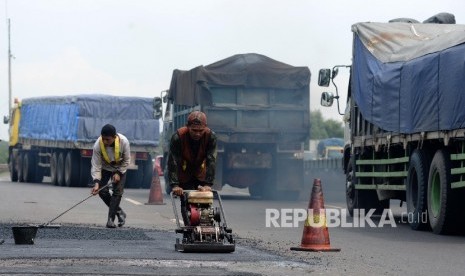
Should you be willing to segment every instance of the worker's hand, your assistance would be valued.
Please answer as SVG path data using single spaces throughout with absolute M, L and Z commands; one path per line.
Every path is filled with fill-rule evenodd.
M 97 181 L 94 185 L 94 186 L 91 191 L 91 194 L 94 195 L 98 194 L 99 186 L 100 186 L 98 182 Z
M 174 194 L 178 196 L 182 196 L 183 194 L 183 189 L 181 187 L 177 186 L 175 188 L 174 186 L 172 190 L 173 194 Z
M 119 174 L 118 173 L 114 173 L 112 176 L 112 181 L 113 183 L 117 183 L 119 182 L 121 178 Z
M 203 186 L 199 185 L 198 187 L 198 191 L 200 191 L 205 192 L 210 191 L 212 190 L 210 186 L 207 185 Z

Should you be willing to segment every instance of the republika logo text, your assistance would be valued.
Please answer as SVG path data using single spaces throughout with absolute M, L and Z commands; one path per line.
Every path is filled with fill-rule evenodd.
M 365 209 L 354 209 L 353 212 L 352 221 L 348 221 L 348 211 L 345 209 L 321 209 L 316 211 L 312 209 L 266 209 L 266 227 L 299 227 L 299 223 L 305 222 L 305 226 L 317 227 L 321 227 L 325 226 L 330 227 L 345 227 L 349 228 L 366 227 L 382 227 L 386 226 L 397 227 L 393 214 L 391 209 L 384 209 L 377 224 L 371 219 L 377 209 L 371 209 L 366 212 Z

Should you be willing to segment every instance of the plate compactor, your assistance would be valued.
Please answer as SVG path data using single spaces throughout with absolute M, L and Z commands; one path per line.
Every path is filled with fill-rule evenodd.
M 235 242 L 232 235 L 232 229 L 228 228 L 220 196 L 217 191 L 200 191 L 188 190 L 180 197 L 181 201 L 180 211 L 185 225 L 181 227 L 178 211 L 174 200 L 179 197 L 172 193 L 171 198 L 177 225 L 176 233 L 182 233 L 183 237 L 181 242 L 179 238 L 176 239 L 175 250 L 181 252 L 216 253 L 229 253 L 235 251 Z M 213 203 L 215 198 L 217 204 Z

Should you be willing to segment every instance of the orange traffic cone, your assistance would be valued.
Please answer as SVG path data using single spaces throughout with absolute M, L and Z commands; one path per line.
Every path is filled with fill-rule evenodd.
M 320 179 L 314 179 L 314 182 L 308 209 L 313 211 L 313 217 L 307 216 L 304 227 L 303 234 L 300 247 L 291 247 L 291 250 L 302 251 L 316 251 L 335 252 L 340 251 L 340 249 L 332 248 L 330 246 L 329 234 L 328 229 L 326 223 L 326 218 L 324 206 L 323 194 Z
M 148 205 L 164 205 L 162 191 L 160 181 L 158 173 L 156 169 L 154 169 L 153 172 L 152 180 L 149 197 L 148 201 L 149 202 L 144 204 Z

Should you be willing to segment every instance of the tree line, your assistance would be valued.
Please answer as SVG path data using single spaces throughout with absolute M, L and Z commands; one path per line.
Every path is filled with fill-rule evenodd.
M 335 137 L 342 138 L 344 137 L 344 128 L 342 122 L 342 116 L 341 121 L 337 121 L 332 119 L 324 119 L 320 110 L 310 111 L 310 139 L 322 139 Z
M 8 142 L 6 141 L 0 141 L 0 164 L 5 164 L 7 163 L 8 153 Z

